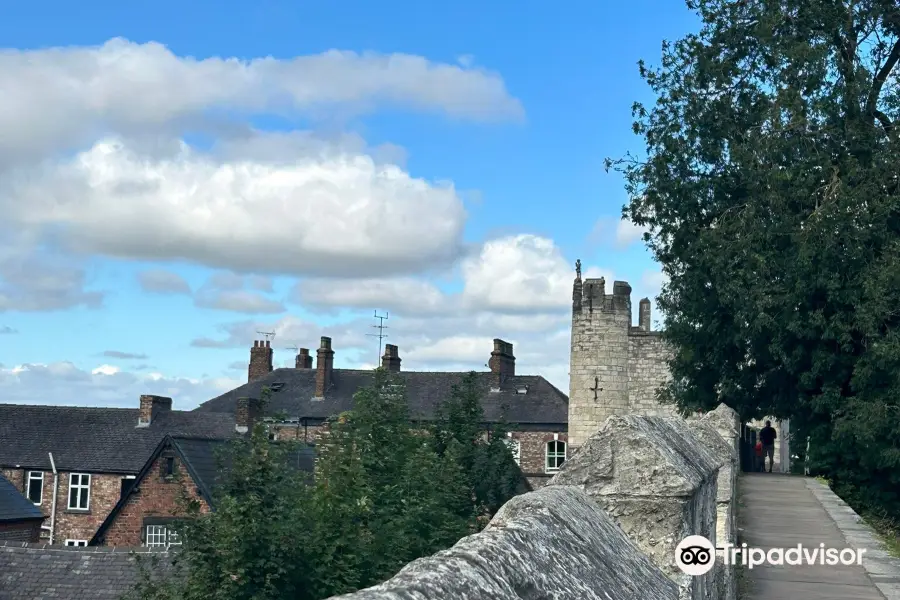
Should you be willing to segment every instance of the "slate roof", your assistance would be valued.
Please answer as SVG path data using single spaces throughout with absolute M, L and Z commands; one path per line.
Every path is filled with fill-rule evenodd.
M 222 414 L 200 415 L 191 411 L 171 411 L 156 415 L 149 427 L 137 428 L 139 409 L 74 407 L 68 406 L 41 406 L 0 404 L 0 466 L 52 470 L 48 454 L 52 451 L 57 470 L 135 474 L 140 471 L 149 455 L 167 434 L 221 439 L 234 435 L 234 417 Z
M 222 477 L 228 474 L 231 468 L 228 457 L 220 454 L 226 442 L 222 440 L 206 440 L 194 438 L 171 438 L 171 444 L 187 467 L 190 474 L 204 498 L 211 504 L 215 488 L 222 482 Z M 295 466 L 300 470 L 309 473 L 314 472 L 315 454 L 313 448 L 300 446 L 291 458 L 291 464 Z
M 145 556 L 152 551 L 142 548 L 130 548 L 66 547 L 0 541 L 0 600 L 118 600 L 125 594 L 131 591 L 138 578 L 138 566 L 132 552 Z M 152 552 L 161 558 L 158 566 L 150 568 L 155 576 L 165 576 L 170 569 L 169 555 L 158 550 Z
M 30 501 L 8 480 L 0 473 L 0 523 L 5 523 L 26 521 L 45 518 L 43 513 Z
M 326 391 L 325 399 L 313 400 L 315 385 L 315 369 L 299 369 L 281 368 L 200 405 L 195 412 L 235 412 L 237 398 L 243 397 L 259 398 L 263 387 L 278 383 L 284 385 L 270 395 L 267 415 L 285 413 L 288 419 L 325 419 L 352 408 L 354 394 L 359 388 L 372 383 L 373 370 L 333 369 L 332 387 Z M 476 375 L 482 398 L 482 405 L 487 423 L 500 421 L 502 404 L 507 406 L 506 421 L 513 424 L 566 424 L 568 420 L 568 397 L 541 376 L 518 375 L 504 382 L 499 393 L 490 391 L 491 373 L 483 372 Z M 441 372 L 410 372 L 399 373 L 406 383 L 411 416 L 414 420 L 432 420 L 439 404 L 449 397 L 452 386 L 460 382 L 467 373 Z M 527 394 L 516 393 L 519 387 L 527 387 Z

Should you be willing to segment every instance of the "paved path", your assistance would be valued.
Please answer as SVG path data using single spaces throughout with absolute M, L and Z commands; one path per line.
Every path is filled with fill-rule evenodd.
M 748 546 L 766 549 L 796 547 L 798 543 L 811 550 L 824 543 L 826 548 L 866 548 L 862 566 L 827 565 L 775 566 L 764 565 L 745 570 L 744 575 L 748 580 L 742 600 L 892 600 L 899 597 L 892 592 L 900 592 L 900 563 L 883 552 L 865 525 L 859 523 L 859 518 L 826 487 L 812 479 L 779 474 L 744 473 L 740 479 L 740 501 L 738 505 L 739 541 L 746 542 Z

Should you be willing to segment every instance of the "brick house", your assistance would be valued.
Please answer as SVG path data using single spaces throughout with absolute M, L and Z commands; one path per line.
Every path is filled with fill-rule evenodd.
M 236 414 L 240 398 L 259 398 L 264 387 L 269 387 L 271 394 L 264 418 L 281 417 L 269 424 L 273 439 L 299 439 L 314 445 L 327 419 L 352 408 L 354 392 L 372 382 L 373 373 L 368 370 L 338 369 L 333 368 L 334 351 L 330 337 L 321 337 L 314 368 L 309 349 L 301 348 L 295 360 L 295 368 L 273 369 L 273 350 L 268 341 L 256 341 L 250 351 L 248 383 L 202 404 L 195 411 L 202 414 Z M 516 374 L 512 344 L 496 338 L 489 360 L 490 372 L 477 373 L 485 419 L 484 428 L 488 434 L 504 416 L 509 433 L 508 443 L 529 484 L 539 488 L 560 468 L 567 456 L 568 397 L 541 376 Z M 387 344 L 382 359 L 382 368 L 401 374 L 406 386 L 411 416 L 415 422 L 433 421 L 439 404 L 449 397 L 452 387 L 463 379 L 465 372 L 403 372 L 397 346 Z
M 95 408 L 60 406 L 35 406 L 0 404 L 0 472 L 45 516 L 42 535 L 49 543 L 84 547 L 142 469 L 147 459 L 167 434 L 218 439 L 235 436 L 237 427 L 233 415 L 211 414 L 171 410 L 171 398 L 141 395 L 139 408 Z
M 167 435 L 149 457 L 128 491 L 116 504 L 89 542 L 88 546 L 143 546 L 153 548 L 164 548 L 180 544 L 174 526 L 179 519 L 186 516 L 186 502 L 192 501 L 198 503 L 200 512 L 205 513 L 215 509 L 215 488 L 230 471 L 227 455 L 219 454 L 228 440 L 221 440 L 172 436 Z M 299 448 L 290 458 L 291 465 L 308 473 L 313 473 L 314 455 L 312 447 Z M 242 408 L 241 414 L 253 414 L 253 407 Z M 241 426 L 249 427 L 252 421 L 241 421 Z
M 40 536 L 42 523 L 45 517 L 41 510 L 21 494 L 19 490 L 7 479 L 0 474 L 0 540 L 24 542 L 37 542 Z

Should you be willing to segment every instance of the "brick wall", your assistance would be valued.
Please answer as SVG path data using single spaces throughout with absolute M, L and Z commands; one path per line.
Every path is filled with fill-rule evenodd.
M 41 530 L 41 520 L 15 523 L 0 523 L 0 541 L 33 542 L 39 542 Z
M 185 516 L 184 509 L 185 501 L 199 500 L 201 513 L 209 512 L 209 505 L 198 495 L 196 484 L 190 477 L 178 458 L 175 458 L 176 477 L 164 478 L 160 471 L 161 461 L 166 457 L 162 456 L 154 462 L 147 476 L 140 483 L 138 490 L 130 495 L 127 503 L 118 514 L 106 532 L 104 546 L 140 546 L 144 517 L 174 517 Z
M 54 544 L 63 545 L 67 539 L 89 541 L 118 501 L 124 476 L 115 474 L 91 474 L 89 509 L 85 511 L 68 509 L 70 473 L 60 471 L 54 531 Z M 38 506 L 47 517 L 45 524 L 49 527 L 51 520 L 53 485 L 53 471 L 44 471 L 42 502 Z M 3 473 L 25 496 L 28 470 L 4 468 Z M 49 538 L 49 531 L 45 530 L 42 535 Z
M 519 442 L 519 465 L 526 478 L 534 489 L 542 487 L 556 472 L 547 470 L 546 451 L 548 442 L 556 440 L 564 442 L 568 445 L 568 437 L 566 433 L 512 431 L 507 438 Z

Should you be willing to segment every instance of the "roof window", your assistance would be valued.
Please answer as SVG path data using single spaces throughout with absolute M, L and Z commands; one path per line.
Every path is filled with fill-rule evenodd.
M 269 386 L 271 391 L 274 392 L 280 391 L 284 386 L 285 384 L 282 382 L 276 382 L 274 383 L 273 383 Z

